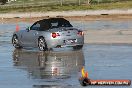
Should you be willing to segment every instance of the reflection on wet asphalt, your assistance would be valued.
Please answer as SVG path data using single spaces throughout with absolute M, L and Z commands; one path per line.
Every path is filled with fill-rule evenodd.
M 131 68 L 132 64 L 131 65 L 132 50 L 132 46 L 128 46 L 122 45 L 118 46 L 114 45 L 84 45 L 83 49 L 79 51 L 75 51 L 53 52 L 54 51 L 44 53 L 44 52 L 35 51 L 27 50 L 14 50 L 10 43 L 6 45 L 4 45 L 0 46 L 1 50 L 0 51 L 0 58 L 1 56 L 0 63 L 1 63 L 0 68 L 0 73 L 1 77 L 0 82 L 0 87 L 3 88 L 9 88 L 10 86 L 13 88 L 79 88 L 81 87 L 78 81 L 78 72 L 85 62 L 85 68 L 89 73 L 89 77 L 92 79 L 131 79 L 132 81 L 132 72 Z M 94 87 L 99 88 L 94 86 L 93 86 L 90 88 L 94 88 Z M 130 87 L 132 86 L 128 87 L 126 88 L 132 88 Z M 104 87 L 98 87 L 101 88 L 103 88 Z M 117 87 L 115 88 L 119 88 L 121 87 Z M 112 88 L 114 87 L 109 87 Z
M 62 52 L 64 53 L 58 52 L 35 52 L 24 50 L 16 50 L 18 49 L 14 50 L 13 57 L 14 66 L 18 68 L 23 69 L 27 71 L 28 71 L 30 77 L 31 75 L 31 78 L 36 79 L 45 79 L 45 81 L 52 81 L 59 79 L 66 79 L 71 77 L 70 73 L 74 74 L 72 73 L 76 74 L 82 67 L 83 65 L 84 67 L 84 59 L 82 51 L 76 51 Z
M 0 60 L 1 64 L 2 63 L 0 67 L 1 72 L 0 73 L 1 77 L 2 76 L 0 80 L 0 87 L 5 88 L 7 88 L 11 86 L 13 88 L 43 88 L 48 87 L 53 88 L 71 87 L 77 83 L 78 83 L 78 73 L 84 64 L 84 58 L 82 50 L 77 51 L 55 52 L 43 52 L 27 50 L 19 50 L 15 49 L 10 45 L 5 45 L 5 47 L 1 46 L 0 47 L 4 49 L 1 52 L 0 50 L 1 55 L 0 56 L 4 59 Z M 10 46 L 11 47 L 5 48 L 8 46 Z

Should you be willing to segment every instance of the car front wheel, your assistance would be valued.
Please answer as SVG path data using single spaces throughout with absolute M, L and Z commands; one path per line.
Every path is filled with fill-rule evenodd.
M 20 44 L 19 46 L 19 41 L 17 35 L 13 35 L 12 39 L 12 43 L 15 48 L 21 48 Z
M 42 37 L 41 36 L 38 40 L 38 47 L 40 51 L 46 51 L 47 49 L 47 45 L 45 39 Z

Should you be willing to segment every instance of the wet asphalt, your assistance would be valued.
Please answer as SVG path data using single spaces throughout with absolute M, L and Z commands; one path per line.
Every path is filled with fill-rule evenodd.
M 79 83 L 78 79 L 80 75 L 80 69 L 84 66 L 86 71 L 88 71 L 90 80 L 91 79 L 128 79 L 132 80 L 132 45 L 116 44 L 105 44 L 107 45 L 99 44 L 84 44 L 84 46 L 82 50 L 78 50 L 64 49 L 46 52 L 41 52 L 36 49 L 26 49 L 18 50 L 13 47 L 11 43 L 11 37 L 13 32 L 15 28 L 15 24 L 0 24 L 0 77 L 0 88 L 80 88 L 82 87 Z M 131 88 L 132 86 L 123 86 L 125 87 L 119 86 L 88 86 L 85 88 Z M 23 23 L 19 23 L 21 26 L 23 28 L 31 24 Z M 110 22 L 106 22 L 107 26 L 108 27 L 114 28 L 110 26 L 108 26 L 108 25 L 112 25 L 113 22 L 109 23 Z M 126 23 L 126 25 L 124 24 L 126 26 L 130 29 L 132 27 Z M 78 22 L 74 22 L 74 24 L 78 26 Z M 121 25 L 121 23 L 120 25 L 118 21 L 118 25 L 115 26 Z M 97 28 L 98 30 L 98 25 L 95 29 Z M 90 27 L 94 29 L 92 26 Z M 106 27 L 104 23 L 105 26 L 101 27 Z

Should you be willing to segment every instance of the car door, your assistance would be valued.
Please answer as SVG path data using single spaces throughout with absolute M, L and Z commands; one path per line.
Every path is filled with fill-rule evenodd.
M 39 27 L 40 29 L 40 24 L 36 22 L 36 23 L 31 26 L 28 30 L 24 31 L 23 35 L 22 36 L 22 41 L 25 47 L 26 46 L 31 47 L 35 47 L 37 43 L 38 33 Z

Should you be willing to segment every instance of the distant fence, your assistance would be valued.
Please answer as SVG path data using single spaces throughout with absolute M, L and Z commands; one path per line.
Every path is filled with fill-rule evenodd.
M 28 7 L 31 6 L 29 7 L 38 6 L 43 6 L 58 5 L 62 6 L 65 5 L 83 5 L 87 4 L 85 5 L 93 4 L 108 3 L 120 2 L 127 1 L 132 1 L 132 0 L 15 0 L 17 1 L 7 2 L 8 3 L 4 5 L 0 5 L 1 9 L 3 7 L 14 7 L 12 8 L 17 7 Z

